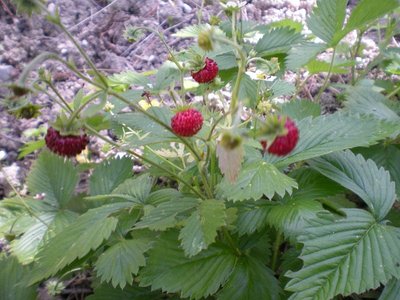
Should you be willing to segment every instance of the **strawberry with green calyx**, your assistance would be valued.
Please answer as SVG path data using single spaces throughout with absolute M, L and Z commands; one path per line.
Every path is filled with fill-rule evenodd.
M 264 153 L 267 152 L 274 155 L 280 156 L 284 156 L 290 153 L 294 149 L 297 144 L 299 137 L 299 131 L 295 123 L 288 117 L 283 117 L 274 115 L 267 118 L 265 123 L 261 130 L 260 135 L 262 135 L 260 142 L 263 148 Z
M 70 123 L 66 116 L 63 114 L 57 118 L 56 122 L 52 126 L 48 128 L 45 138 L 46 145 L 51 151 L 59 155 L 69 157 L 75 156 L 82 152 L 85 149 L 89 142 L 88 136 L 82 132 L 81 128 L 81 124 L 77 121 Z
M 214 60 L 207 57 L 204 57 L 199 54 L 189 50 L 190 59 L 187 66 L 191 69 L 191 75 L 194 80 L 199 83 L 210 83 L 214 81 L 218 74 L 219 69 L 217 64 Z
M 213 60 L 207 57 L 206 57 L 204 61 L 204 65 L 200 70 L 196 71 L 192 71 L 191 75 L 194 80 L 199 83 L 208 83 L 212 81 L 217 77 L 219 69 L 217 63 Z
M 203 118 L 201 113 L 197 109 L 184 107 L 179 110 L 171 119 L 171 127 L 174 133 L 180 136 L 186 137 L 190 137 L 194 135 L 199 132 L 202 127 L 203 123 Z

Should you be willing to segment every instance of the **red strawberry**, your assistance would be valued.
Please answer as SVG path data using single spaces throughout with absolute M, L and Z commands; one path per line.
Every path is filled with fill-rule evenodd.
M 218 72 L 218 67 L 217 63 L 213 60 L 209 58 L 205 58 L 205 66 L 200 70 L 196 72 L 191 72 L 192 77 L 196 82 L 201 83 L 207 83 L 213 81 L 216 76 L 217 76 Z
M 180 136 L 189 137 L 195 135 L 202 127 L 203 122 L 203 118 L 201 114 L 198 110 L 191 108 L 185 110 L 177 112 L 171 119 L 171 125 L 173 132 Z
M 72 135 L 62 136 L 55 128 L 49 127 L 46 134 L 45 139 L 46 144 L 49 149 L 53 152 L 58 154 L 62 156 L 74 156 L 82 152 L 85 148 L 89 141 L 89 140 L 86 134 L 82 135 Z
M 261 144 L 264 150 L 272 154 L 279 156 L 284 156 L 290 153 L 295 147 L 298 141 L 299 135 L 299 131 L 295 123 L 289 118 L 287 118 L 285 123 L 285 127 L 287 131 L 286 135 L 282 136 L 277 136 L 269 148 L 267 148 L 267 142 L 264 140 L 260 141 Z

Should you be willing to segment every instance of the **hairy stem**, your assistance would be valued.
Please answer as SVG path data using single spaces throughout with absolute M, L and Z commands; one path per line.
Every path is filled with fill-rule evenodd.
M 160 165 L 154 161 L 143 156 L 129 149 L 124 149 L 124 150 L 133 156 L 140 159 L 145 162 L 165 172 L 171 176 L 173 178 L 179 182 L 180 182 L 186 186 L 193 192 L 201 198 L 206 200 L 206 197 L 197 190 L 189 183 L 181 177 L 177 175 L 161 165 Z M 123 145 L 113 141 L 113 140 L 107 138 L 102 135 L 93 128 L 90 126 L 86 124 L 85 127 L 88 131 L 97 137 L 111 145 L 115 147 L 120 149 L 123 148 Z
M 175 135 L 176 134 L 172 131 L 171 127 L 161 121 L 156 117 L 146 111 L 139 106 L 134 103 L 131 102 L 124 97 L 119 94 L 109 90 L 108 94 L 115 97 L 116 98 L 128 105 L 132 107 L 143 114 L 156 123 Z M 201 157 L 193 147 L 190 142 L 189 142 L 184 138 L 177 136 L 177 137 L 191 152 L 197 161 L 201 161 Z
M 352 85 L 355 85 L 356 81 L 356 67 L 355 63 L 357 55 L 359 51 L 361 45 L 362 37 L 364 33 L 365 32 L 360 30 L 358 33 L 357 40 L 354 50 L 354 51 L 352 54 L 352 60 L 354 63 L 351 68 L 351 81 Z
M 325 78 L 324 82 L 319 91 L 319 92 L 315 98 L 316 102 L 319 103 L 322 95 L 325 90 L 327 87 L 329 83 L 330 78 L 332 71 L 333 68 L 336 51 L 336 47 L 335 47 L 332 54 L 332 58 L 330 64 L 327 75 Z

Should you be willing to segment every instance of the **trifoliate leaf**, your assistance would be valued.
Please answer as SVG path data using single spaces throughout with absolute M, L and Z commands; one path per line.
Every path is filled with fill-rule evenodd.
M 18 261 L 16 257 L 12 256 L 7 256 L 4 254 L 0 254 L 0 299 L 5 300 L 17 300 L 15 299 L 33 300 L 37 299 L 37 291 L 36 293 L 37 286 L 28 286 L 26 275 L 29 274 L 30 267 L 23 267 Z
M 298 121 L 311 116 L 316 117 L 320 116 L 321 112 L 321 108 L 320 105 L 314 102 L 307 100 L 291 100 L 293 101 L 285 102 L 281 107 L 281 113 L 291 118 L 291 119 L 298 120 Z
M 263 195 L 270 199 L 276 194 L 280 195 L 282 198 L 287 193 L 291 194 L 293 188 L 297 188 L 297 183 L 291 178 L 282 173 L 271 164 L 264 162 L 256 161 L 244 165 L 235 184 L 231 184 L 225 178 L 217 187 L 217 193 L 219 197 L 226 198 L 229 200 L 238 201 L 249 199 L 259 200 Z
M 121 241 L 113 245 L 101 254 L 95 265 L 95 269 L 102 281 L 109 282 L 116 288 L 119 284 L 122 290 L 127 284 L 133 283 L 133 275 L 136 275 L 140 267 L 145 265 L 145 260 L 144 253 L 151 247 L 147 241 L 137 240 L 121 240 Z
M 186 221 L 184 226 L 180 232 L 179 238 L 180 240 L 186 256 L 191 257 L 197 254 L 214 242 L 217 235 L 217 230 L 222 226 L 226 225 L 226 218 L 227 218 L 225 205 L 223 201 L 213 200 L 204 200 Z
M 310 30 L 318 37 L 327 43 L 333 46 L 337 44 L 344 35 L 342 33 L 343 24 L 345 19 L 346 13 L 346 8 L 348 0 L 339 0 L 335 1 L 317 0 L 317 6 L 313 10 L 311 14 L 307 20 L 307 24 Z
M 288 272 L 285 276 L 292 278 L 286 286 L 287 290 L 294 292 L 289 300 L 323 300 L 330 299 L 339 294 L 345 296 L 355 293 L 361 293 L 367 290 L 379 287 L 381 283 L 387 283 L 393 276 L 400 277 L 400 254 L 398 250 L 400 246 L 399 234 L 396 228 L 379 223 L 369 212 L 359 209 L 344 209 L 347 218 L 338 218 L 328 213 L 321 214 L 319 218 L 310 221 L 310 225 L 305 229 L 305 233 L 299 237 L 299 241 L 304 244 L 301 257 L 304 262 L 303 268 L 296 272 Z
M 31 283 L 44 279 L 55 274 L 60 270 L 72 263 L 75 259 L 84 257 L 90 250 L 95 249 L 100 246 L 103 241 L 108 238 L 115 229 L 119 219 L 110 215 L 124 209 L 131 208 L 132 203 L 124 203 L 116 203 L 108 205 L 104 205 L 98 208 L 92 209 L 80 216 L 77 220 L 46 242 L 37 254 L 35 266 L 31 274 Z
M 132 159 L 125 157 L 117 158 L 109 159 L 103 162 L 96 166 L 90 178 L 89 184 L 90 194 L 91 196 L 98 195 L 103 195 L 111 193 L 115 188 L 127 179 L 131 177 L 133 173 L 132 171 L 133 163 Z
M 278 280 L 274 277 L 273 272 L 261 262 L 251 257 L 244 256 L 240 258 L 226 284 L 218 295 L 217 300 L 239 300 L 262 299 L 268 300 L 271 299 L 279 299 L 280 289 Z
M 303 37 L 302 35 L 289 27 L 279 27 L 273 29 L 264 35 L 258 42 L 255 47 L 255 49 L 260 56 L 268 56 L 275 55 L 281 53 L 287 53 L 293 45 L 298 43 L 302 41 Z
M 356 155 L 349 151 L 339 152 L 313 159 L 310 163 L 313 168 L 325 176 L 337 182 L 357 194 L 368 206 L 373 215 L 380 221 L 385 217 L 393 205 L 396 198 L 395 189 L 395 184 L 391 181 L 389 172 L 382 168 L 378 169 L 377 165 L 371 160 L 366 160 L 360 155 Z
M 141 221 L 136 224 L 136 228 L 148 228 L 151 230 L 165 230 L 169 228 L 173 227 L 177 224 L 179 215 L 188 211 L 189 211 L 198 205 L 199 200 L 194 198 L 180 197 L 179 198 L 168 200 L 170 201 L 163 202 L 154 208 L 150 208 L 146 211 L 144 216 Z
M 182 298 L 189 297 L 192 299 L 200 299 L 216 293 L 220 287 L 225 284 L 235 265 L 236 258 L 230 250 L 222 247 L 212 246 L 191 258 L 185 257 L 183 250 L 181 250 L 177 241 L 177 234 L 174 232 L 168 232 L 163 234 L 148 253 L 148 258 L 146 266 L 139 273 L 140 286 L 151 286 L 153 290 L 159 289 L 171 293 L 180 293 Z
M 28 188 L 31 194 L 40 194 L 44 193 L 45 195 L 44 201 L 55 207 L 59 207 L 64 208 L 71 199 L 75 190 L 75 187 L 78 181 L 78 173 L 70 160 L 66 160 L 62 157 L 46 151 L 43 151 L 35 162 L 28 176 L 27 180 Z
M 397 198 L 400 199 L 400 149 L 393 145 L 377 145 L 366 148 L 357 148 L 352 151 L 357 154 L 361 154 L 365 159 L 372 159 L 376 164 L 379 168 L 382 167 L 390 173 L 391 179 L 395 182 Z
M 23 265 L 32 262 L 38 250 L 47 240 L 63 230 L 68 225 L 76 219 L 77 214 L 67 210 L 58 211 L 50 212 L 39 215 L 34 220 L 37 222 L 30 226 L 26 232 L 18 239 L 14 240 L 10 247 L 12 251 Z

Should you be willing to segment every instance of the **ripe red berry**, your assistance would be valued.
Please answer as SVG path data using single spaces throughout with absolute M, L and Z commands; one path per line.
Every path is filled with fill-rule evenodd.
M 171 125 L 173 132 L 180 136 L 189 137 L 195 135 L 202 127 L 203 122 L 203 118 L 201 114 L 198 110 L 191 108 L 181 111 L 177 113 L 171 118 Z
M 217 76 L 219 68 L 218 67 L 217 63 L 213 60 L 209 58 L 205 58 L 205 66 L 200 70 L 196 72 L 191 72 L 192 77 L 196 82 L 201 83 L 207 83 L 213 81 L 216 76 Z
M 295 147 L 298 141 L 299 135 L 299 131 L 295 123 L 289 118 L 287 118 L 285 123 L 285 127 L 287 130 L 287 134 L 283 136 L 276 137 L 274 141 L 268 149 L 267 146 L 267 142 L 264 140 L 260 141 L 261 144 L 264 150 L 272 154 L 279 156 L 284 156 L 290 153 Z
M 53 152 L 58 154 L 62 156 L 74 156 L 82 152 L 85 148 L 89 141 L 89 139 L 86 134 L 82 135 L 72 135 L 62 136 L 55 128 L 49 127 L 46 134 L 45 139 L 46 144 L 49 149 Z

